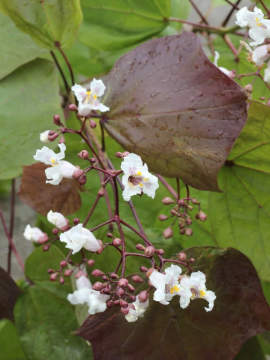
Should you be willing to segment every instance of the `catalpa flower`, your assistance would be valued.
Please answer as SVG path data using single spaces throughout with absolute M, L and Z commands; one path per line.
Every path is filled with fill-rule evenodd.
M 165 274 L 161 273 L 156 270 L 153 271 L 150 276 L 149 279 L 151 283 L 156 289 L 153 299 L 158 302 L 164 305 L 168 305 L 172 298 L 176 295 L 180 295 L 180 287 L 179 278 L 182 270 L 179 266 L 175 265 L 171 265 L 171 266 L 165 269 Z
M 82 116 L 88 116 L 92 110 L 98 110 L 102 112 L 106 112 L 109 111 L 109 107 L 106 106 L 99 101 L 99 97 L 103 96 L 106 88 L 102 80 L 97 80 L 94 78 L 90 84 L 90 91 L 80 85 L 76 84 L 71 88 L 75 95 L 77 99 L 79 104 L 78 109 L 78 113 Z
M 89 309 L 88 308 L 88 313 L 92 315 L 100 312 L 104 312 L 107 307 L 106 303 L 110 296 L 105 294 L 102 294 L 98 291 L 92 289 L 92 285 L 89 279 L 85 276 L 82 276 L 75 280 L 77 289 L 73 293 L 68 295 L 67 298 L 70 303 L 74 305 L 81 304 L 87 304 Z
M 159 187 L 158 178 L 150 173 L 149 173 L 147 165 L 143 163 L 141 157 L 133 153 L 131 153 L 125 156 L 121 164 L 121 169 L 123 170 L 124 174 L 122 178 L 122 182 L 124 187 L 123 195 L 124 201 L 130 201 L 131 196 L 144 193 L 153 198 L 154 198 L 156 189 Z
M 95 237 L 92 232 L 85 228 L 84 228 L 82 224 L 78 224 L 69 230 L 65 232 L 60 235 L 60 241 L 66 243 L 66 248 L 70 249 L 72 250 L 72 254 L 74 254 L 78 252 L 83 248 L 90 251 L 95 252 L 101 248 L 101 246 L 99 242 Z
M 249 36 L 254 41 L 249 44 L 252 46 L 256 46 L 262 44 L 266 38 L 270 37 L 270 20 L 264 19 L 264 14 L 259 8 L 255 7 L 253 11 L 249 11 L 246 7 L 242 7 L 236 14 L 236 24 L 242 27 L 249 27 Z
M 255 50 L 251 52 L 251 57 L 253 62 L 258 66 L 262 66 L 270 57 L 270 45 L 260 45 L 262 46 L 258 46 Z
M 127 315 L 125 315 L 126 320 L 129 322 L 133 322 L 137 321 L 139 317 L 143 317 L 146 310 L 149 304 L 149 300 L 148 299 L 144 302 L 142 302 L 140 301 L 138 296 L 136 296 L 136 298 L 135 302 L 131 303 L 129 306 L 129 311 Z
M 205 274 L 200 271 L 194 272 L 189 276 L 185 276 L 181 279 L 180 284 L 180 288 L 179 292 L 180 296 L 180 307 L 184 309 L 188 306 L 191 300 L 199 298 L 206 300 L 208 303 L 208 307 L 204 307 L 207 312 L 213 310 L 214 303 L 216 296 L 214 292 L 206 289 L 206 279 Z
M 24 234 L 24 236 L 26 240 L 38 243 L 43 243 L 47 241 L 49 236 L 37 227 L 32 227 L 28 224 L 25 229 Z
M 50 131 L 51 130 L 47 130 L 41 133 L 40 134 L 40 141 L 44 143 L 48 143 L 49 142 L 49 138 L 48 138 Z
M 68 224 L 68 220 L 60 213 L 58 212 L 54 212 L 51 210 L 50 210 L 47 215 L 47 220 L 58 228 L 62 230 L 66 228 Z
M 47 179 L 49 179 L 45 182 L 53 185 L 57 185 L 61 182 L 63 178 L 72 178 L 75 172 L 78 168 L 73 165 L 69 162 L 64 160 L 66 147 L 64 143 L 58 144 L 58 146 L 60 148 L 60 152 L 56 153 L 52 150 L 45 146 L 42 147 L 42 149 L 36 151 L 36 154 L 34 155 L 34 159 L 43 163 L 47 165 L 51 165 L 51 167 L 45 170 L 45 174 Z

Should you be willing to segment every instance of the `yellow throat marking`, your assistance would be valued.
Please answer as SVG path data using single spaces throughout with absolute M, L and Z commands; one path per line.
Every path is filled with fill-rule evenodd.
M 264 25 L 260 22 L 260 21 L 258 17 L 255 18 L 256 24 L 256 25 L 260 27 Z
M 199 293 L 200 297 L 204 297 L 206 294 L 206 292 L 202 290 L 200 290 Z
M 173 294 L 179 291 L 181 289 L 176 285 L 174 285 L 174 286 L 170 288 L 170 293 Z
M 95 100 L 97 99 L 97 95 L 94 94 L 93 96 L 92 93 L 89 89 L 87 92 L 86 90 L 86 100 L 89 101 L 90 99 L 91 94 L 92 96 Z

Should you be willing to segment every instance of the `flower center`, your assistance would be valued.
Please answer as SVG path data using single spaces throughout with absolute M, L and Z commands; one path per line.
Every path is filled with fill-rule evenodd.
M 176 285 L 175 285 L 171 287 L 170 290 L 170 294 L 178 293 L 177 292 L 181 289 Z
M 134 175 L 130 175 L 128 179 L 128 182 L 134 186 L 140 185 L 138 186 L 143 187 L 142 180 L 143 182 L 143 177 L 140 175 L 142 175 L 141 171 L 136 171 L 138 172 Z
M 260 22 L 260 21 L 258 17 L 255 18 L 256 24 L 256 25 L 260 27 L 264 25 Z
M 55 158 L 51 158 L 50 161 L 52 165 L 53 166 L 57 165 L 57 162 Z
M 203 298 L 206 294 L 207 293 L 203 290 L 199 290 L 194 288 L 191 288 L 192 295 L 191 299 L 199 298 Z
M 97 98 L 97 95 L 93 94 L 92 93 L 89 89 L 87 92 L 86 90 L 86 97 L 84 101 L 85 103 L 90 102 L 91 97 L 91 95 L 94 100 L 98 99 Z

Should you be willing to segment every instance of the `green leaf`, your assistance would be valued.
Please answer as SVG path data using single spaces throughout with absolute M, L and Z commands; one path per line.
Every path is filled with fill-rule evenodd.
M 0 84 L 0 124 L 1 128 L 0 137 L 0 154 L 1 158 L 0 171 L 0 179 L 9 179 L 17 176 L 22 173 L 22 166 L 30 164 L 34 162 L 33 157 L 35 150 L 42 146 L 39 140 L 39 135 L 42 131 L 53 128 L 52 119 L 53 114 L 60 112 L 60 98 L 58 92 L 58 80 L 56 71 L 53 65 L 46 60 L 36 60 L 19 68 L 14 72 L 2 80 Z
M 11 18 L 19 29 L 28 34 L 41 46 L 52 49 L 55 47 L 55 42 L 59 42 L 62 47 L 67 47 L 72 44 L 75 39 L 77 31 L 80 25 L 82 19 L 82 15 L 79 0 L 29 0 L 25 1 L 17 0 L 1 0 L 0 9 Z
M 170 17 L 173 17 L 178 18 L 183 20 L 187 19 L 188 16 L 190 11 L 191 6 L 189 1 L 185 1 L 171 0 L 171 13 Z M 176 22 L 171 22 L 164 30 L 161 34 L 163 36 L 173 35 L 179 33 L 179 32 L 182 27 L 182 23 Z
M 218 191 L 217 175 L 242 128 L 246 120 L 246 109 L 245 96 L 241 88 L 209 62 L 202 49 L 198 38 L 192 32 L 151 40 L 147 42 L 120 58 L 104 81 L 108 88 L 104 101 L 110 108 L 104 125 L 109 134 L 127 150 L 139 154 L 149 166 L 151 170 L 165 176 L 182 178 L 185 183 L 202 190 Z
M 0 321 L 0 343 L 1 355 L 1 359 L 6 360 L 27 360 L 23 351 L 17 332 L 15 327 L 11 321 L 5 319 Z
M 38 57 L 42 57 L 47 55 L 47 51 L 39 47 L 34 43 L 30 37 L 19 30 L 16 27 L 9 17 L 4 15 L 5 14 L 0 13 L 0 34 L 1 50 L 4 55 L 0 57 L 0 79 L 6 76 L 20 66 Z
M 42 360 L 87 360 L 92 359 L 91 348 L 82 340 L 73 334 L 77 327 L 77 323 L 73 306 L 70 305 L 66 299 L 54 294 L 54 290 L 41 288 L 40 286 L 30 286 L 27 290 L 19 299 L 15 308 L 15 322 L 24 351 L 29 359 Z
M 103 0 L 99 1 L 93 0 L 83 0 L 82 5 L 84 17 L 84 21 L 80 29 L 79 37 L 81 42 L 86 44 L 91 48 L 102 50 L 118 50 L 130 46 L 155 35 L 162 31 L 166 27 L 167 23 L 163 19 L 170 16 L 170 0 L 156 0 L 152 1 L 138 0 Z
M 270 310 L 264 298 L 258 277 L 254 268 L 248 259 L 235 249 L 197 248 L 188 249 L 187 254 L 196 258 L 196 262 L 193 271 L 200 270 L 206 273 L 207 283 L 207 288 L 215 291 L 217 297 L 213 311 L 207 313 L 203 308 L 206 303 L 202 300 L 193 300 L 187 309 L 179 309 L 179 298 L 175 298 L 168 307 L 152 301 L 144 317 L 135 323 L 128 323 L 122 314 L 114 308 L 108 310 L 104 313 L 94 315 L 89 317 L 78 331 L 79 335 L 92 342 L 94 354 L 100 360 L 106 359 L 107 354 L 110 353 L 111 358 L 160 360 L 212 359 L 214 354 L 215 359 L 225 360 L 232 359 L 238 353 L 242 345 L 248 338 L 270 327 Z

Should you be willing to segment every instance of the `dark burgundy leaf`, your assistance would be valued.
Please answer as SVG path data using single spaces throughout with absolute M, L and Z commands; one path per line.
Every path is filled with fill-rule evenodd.
M 13 308 L 15 304 L 16 300 L 20 293 L 20 291 L 16 284 L 6 271 L 0 267 L 0 319 L 5 318 L 9 318 L 7 319 L 13 320 Z
M 171 305 L 166 306 L 153 302 L 143 318 L 135 323 L 127 323 L 122 314 L 114 309 L 110 309 L 103 313 L 88 317 L 77 333 L 85 339 L 91 341 L 96 360 L 135 360 L 139 359 L 156 360 L 185 360 L 189 359 L 212 360 L 232 360 L 236 356 L 247 339 L 270 328 L 270 308 L 265 300 L 259 280 L 255 270 L 248 258 L 235 249 L 201 248 L 192 248 L 186 252 L 197 259 L 194 270 L 203 270 L 207 276 L 207 288 L 215 291 L 217 298 L 213 312 L 206 313 L 203 307 L 207 304 L 202 300 L 194 300 L 187 309 L 183 310 L 179 308 L 179 301 L 175 298 Z
M 140 155 L 147 163 L 151 170 L 169 177 L 181 177 L 185 183 L 189 184 L 199 189 L 210 190 L 218 190 L 217 175 L 228 155 L 246 120 L 246 96 L 240 87 L 211 63 L 205 55 L 198 39 L 193 33 L 183 33 L 182 35 L 170 36 L 152 40 L 147 42 L 120 58 L 110 73 L 104 80 L 108 88 L 105 102 L 111 110 L 105 123 L 106 130 L 126 149 Z
M 48 211 L 51 210 L 60 212 L 64 215 L 68 215 L 77 211 L 81 205 L 81 200 L 79 192 L 80 188 L 79 183 L 72 179 L 63 179 L 59 185 L 55 186 L 50 184 L 46 184 L 45 170 L 47 166 L 41 163 L 35 163 L 35 164 L 23 167 L 23 172 L 19 195 L 21 199 L 39 213 L 43 215 L 47 215 Z

